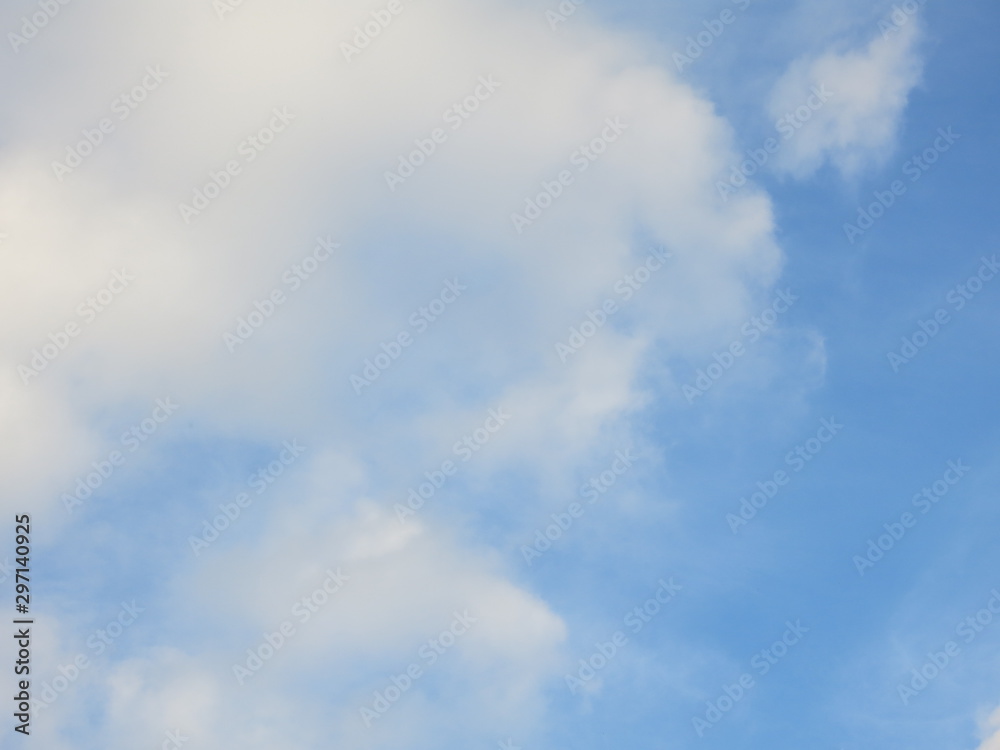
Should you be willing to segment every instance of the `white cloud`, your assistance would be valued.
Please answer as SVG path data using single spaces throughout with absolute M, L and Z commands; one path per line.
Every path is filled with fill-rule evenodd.
M 877 35 L 865 47 L 846 50 L 835 48 L 819 56 L 807 55 L 793 62 L 774 86 L 768 104 L 768 113 L 788 136 L 773 163 L 778 170 L 801 178 L 812 174 L 828 161 L 848 178 L 868 167 L 880 165 L 892 154 L 903 114 L 911 91 L 920 81 L 922 68 L 918 47 L 922 35 L 919 18 L 915 16 L 892 33 Z M 825 90 L 831 93 L 816 97 L 813 92 Z
M 0 384 L 0 421 L 20 452 L 0 476 L 36 509 L 59 509 L 58 493 L 115 444 L 122 429 L 144 417 L 152 398 L 172 394 L 201 436 L 275 445 L 295 435 L 311 448 L 304 476 L 256 509 L 271 521 L 249 547 L 236 528 L 212 555 L 178 560 L 159 620 L 146 619 L 138 655 L 92 673 L 107 701 L 104 733 L 111 748 L 185 724 L 212 746 L 236 737 L 241 747 L 312 747 L 317 736 L 341 738 L 346 747 L 382 747 L 458 722 L 456 732 L 498 730 L 515 714 L 529 732 L 559 663 L 567 623 L 523 587 L 490 550 L 472 546 L 425 521 L 403 530 L 389 508 L 488 408 L 502 403 L 517 415 L 475 469 L 484 474 L 520 464 L 551 474 L 551 487 L 615 433 L 616 422 L 646 401 L 634 384 L 655 346 L 695 356 L 753 311 L 782 268 L 769 201 L 751 190 L 721 205 L 712 180 L 735 157 L 730 129 L 708 102 L 653 63 L 631 37 L 594 27 L 582 14 L 553 36 L 538 10 L 447 0 L 413 3 L 349 66 L 337 49 L 369 8 L 333 9 L 326 3 L 246 3 L 220 23 L 203 0 L 172 3 L 169 10 L 109 0 L 71 8 L 22 54 L 43 49 L 67 69 L 59 78 L 28 63 L 13 86 L 45 125 L 27 136 L 15 112 L 2 112 L 15 135 L 0 154 L 1 225 L 10 233 L 0 277 L 1 365 L 11 374 L 117 267 L 128 266 L 137 280 L 28 386 L 8 376 Z M 472 609 L 482 621 L 436 677 L 456 703 L 447 710 L 420 697 L 396 707 L 379 735 L 359 728 L 356 709 L 391 671 L 404 668 L 422 640 L 444 627 L 453 609 Z M 248 687 L 235 685 L 230 669 L 234 660 L 340 563 L 354 578 L 316 622 Z M 672 261 L 567 365 L 553 348 L 649 251 L 634 242 L 638 230 L 673 252 Z M 360 398 L 347 378 L 407 323 L 408 315 L 455 275 L 471 290 Z M 111 99 L 153 63 L 170 76 L 65 182 L 55 181 L 49 163 L 105 114 Z M 341 251 L 233 356 L 221 339 L 323 235 L 343 243 Z M 272 107 L 289 107 L 297 119 L 190 225 L 179 219 L 176 205 L 236 155 L 239 143 L 269 120 Z M 383 177 L 486 74 L 503 85 L 406 183 L 390 193 Z M 573 184 L 521 235 L 509 218 L 563 169 L 574 170 Z M 620 118 L 628 130 L 583 172 L 570 162 L 571 153 L 604 131 L 607 118 Z M 62 698 L 55 709 L 68 725 L 86 698 L 79 692 Z M 386 495 L 372 489 L 371 465 L 385 465 Z M 314 689 L 293 700 L 282 689 L 306 682 Z M 162 457 L 167 443 L 150 442 L 149 454 Z M 186 551 L 186 527 L 177 529 L 177 549 Z
M 718 206 L 710 176 L 731 160 L 729 130 L 709 105 L 629 47 L 627 38 L 574 21 L 577 32 L 552 35 L 533 13 L 488 4 L 471 11 L 448 1 L 407 7 L 390 29 L 348 67 L 332 40 L 349 39 L 353 26 L 318 3 L 297 10 L 267 5 L 242 7 L 221 25 L 209 14 L 185 27 L 179 17 L 205 10 L 198 3 L 179 4 L 177 16 L 159 17 L 125 3 L 106 2 L 60 21 L 79 24 L 64 41 L 85 75 L 55 79 L 27 70 L 22 87 L 47 113 L 45 131 L 22 145 L 8 145 L 0 191 L 20 198 L 5 207 L 12 265 L 0 280 L 7 346 L 0 353 L 8 369 L 29 361 L 31 349 L 76 315 L 73 310 L 119 265 L 132 269 L 137 281 L 28 387 L 40 392 L 73 393 L 58 419 L 86 431 L 109 403 L 133 406 L 107 422 L 111 436 L 155 396 L 169 393 L 216 432 L 269 441 L 292 434 L 364 444 L 358 423 L 331 424 L 326 414 L 444 386 L 489 371 L 497 393 L 561 389 L 578 408 L 560 415 L 565 434 L 596 435 L 599 425 L 637 401 L 628 391 L 646 346 L 658 340 L 678 349 L 703 348 L 705 337 L 738 321 L 780 268 L 768 201 L 755 193 Z M 633 301 L 628 313 L 639 334 L 598 394 L 550 355 L 554 344 L 647 250 L 629 247 L 636 223 L 675 253 L 673 264 Z M 456 274 L 477 282 L 461 313 L 436 325 L 362 400 L 355 399 L 346 381 L 441 283 Z M 234 357 L 226 352 L 221 339 L 312 245 L 317 234 L 342 241 L 341 253 Z M 113 95 L 154 62 L 170 76 L 65 183 L 54 180 L 48 163 L 105 111 Z M 175 206 L 230 158 L 243 138 L 265 123 L 273 106 L 288 106 L 297 119 L 190 227 L 179 221 Z M 441 121 L 441 112 L 475 87 L 479 75 L 493 75 L 503 86 L 407 184 L 390 194 L 382 174 Z M 522 237 L 513 232 L 509 215 L 568 163 L 573 150 L 602 131 L 606 117 L 619 117 L 629 128 Z M 39 450 L 33 471 L 46 465 L 54 486 L 69 484 L 109 447 L 92 438 L 90 454 L 54 461 L 55 452 Z M 365 240 L 388 214 L 397 217 L 375 264 Z M 143 44 L 123 32 L 96 54 L 95 34 L 118 28 L 143 29 Z M 522 419 L 524 434 L 550 420 L 534 409 L 533 423 Z M 460 367 L 440 368 L 457 346 L 464 353 Z M 444 227 L 452 250 L 435 246 Z M 301 387 L 283 387 L 290 372 Z M 49 442 L 28 434 L 26 444 Z
M 985 730 L 993 733 L 983 741 L 977 750 L 1000 750 L 1000 708 L 992 714 L 987 723 Z
M 490 555 L 465 548 L 415 521 L 403 528 L 392 514 L 367 501 L 357 503 L 328 524 L 307 523 L 296 503 L 285 498 L 267 511 L 272 532 L 252 545 L 203 556 L 203 563 L 175 581 L 176 593 L 146 618 L 158 618 L 160 636 L 168 638 L 195 623 L 208 635 L 192 652 L 164 646 L 151 647 L 124 661 L 95 658 L 88 672 L 88 694 L 98 696 L 104 708 L 103 736 L 109 748 L 148 744 L 168 730 L 178 729 L 204 747 L 237 740 L 242 748 L 269 748 L 281 736 L 284 747 L 313 747 L 315 733 L 361 748 L 387 747 L 405 737 L 410 744 L 429 740 L 441 726 L 468 738 L 482 732 L 529 731 L 543 713 L 545 685 L 559 678 L 566 625 L 540 601 L 503 578 L 504 569 Z M 358 711 L 415 662 L 425 674 L 369 729 Z M 296 629 L 258 671 L 238 685 L 232 666 L 247 666 L 247 649 L 259 650 L 267 634 L 279 633 L 284 622 Z M 75 684 L 45 715 L 53 730 L 73 731 L 83 691 Z M 449 627 L 456 612 L 476 622 L 431 664 L 420 647 Z M 304 622 L 293 606 L 322 586 L 330 568 L 348 580 Z M 59 663 L 69 663 L 72 649 L 67 648 Z

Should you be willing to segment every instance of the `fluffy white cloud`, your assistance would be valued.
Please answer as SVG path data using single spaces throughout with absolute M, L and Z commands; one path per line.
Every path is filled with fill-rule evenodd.
M 751 193 L 719 206 L 710 177 L 732 159 L 728 129 L 707 102 L 644 59 L 625 36 L 600 31 L 578 18 L 573 29 L 553 36 L 531 11 L 488 4 L 471 11 L 448 1 L 409 7 L 348 66 L 338 48 L 366 12 L 334 14 L 322 5 L 242 7 L 220 23 L 197 2 L 181 3 L 170 14 L 110 1 L 62 19 L 30 47 L 66 43 L 59 59 L 75 61 L 59 78 L 27 65 L 17 86 L 46 116 L 43 131 L 8 144 L 0 191 L 17 198 L 4 205 L 10 264 L 0 283 L 6 344 L 0 355 L 11 373 L 71 321 L 83 331 L 25 388 L 10 380 L 20 404 L 46 398 L 59 425 L 45 432 L 45 419 L 25 426 L 24 459 L 10 469 L 49 477 L 39 496 L 55 500 L 54 488 L 71 486 L 160 395 L 173 394 L 187 414 L 218 434 L 270 441 L 293 434 L 358 444 L 380 438 L 384 425 L 329 421 L 330 413 L 365 413 L 381 399 L 431 395 L 432 414 L 485 409 L 497 395 L 464 404 L 448 403 L 457 383 L 491 381 L 496 393 L 548 393 L 549 403 L 576 404 L 553 420 L 550 409 L 525 408 L 520 433 L 595 435 L 603 422 L 639 402 L 629 391 L 644 349 L 657 340 L 678 352 L 704 350 L 706 339 L 738 321 L 780 268 L 767 199 Z M 601 345 L 630 353 L 612 365 L 566 367 L 553 356 L 553 346 L 646 255 L 630 241 L 637 226 L 674 252 L 672 263 L 624 308 L 637 339 Z M 444 317 L 359 400 L 347 379 L 407 324 L 408 316 L 454 276 L 471 286 L 460 312 Z M 254 337 L 230 356 L 221 338 L 255 307 L 312 248 L 316 235 L 333 236 L 343 247 Z M 176 206 L 238 154 L 242 139 L 270 121 L 272 107 L 287 107 L 296 119 L 189 225 L 180 220 Z M 50 164 L 103 116 L 114 117 L 113 96 L 145 78 L 146 65 L 160 66 L 168 76 L 63 183 L 54 178 Z M 383 175 L 444 121 L 441 113 L 477 89 L 480 76 L 490 76 L 501 85 L 406 183 L 389 192 Z M 541 217 L 519 236 L 509 218 L 566 168 L 575 180 Z M 121 267 L 136 280 L 91 322 L 75 312 Z M 603 133 L 617 137 L 596 160 L 571 163 L 573 153 Z M 455 440 L 454 419 L 433 417 L 442 424 L 441 442 Z M 77 450 L 59 451 L 54 431 L 70 438 Z M 12 394 L 4 424 L 19 424 Z M 605 124 L 616 117 L 627 129 L 618 135 Z M 110 38 L 97 55 L 93 38 Z M 299 387 L 285 387 L 291 372 Z
M 989 719 L 985 728 L 989 732 L 993 732 L 990 736 L 985 739 L 983 743 L 979 746 L 978 750 L 1000 750 L 1000 709 L 998 709 Z
M 901 119 L 911 91 L 920 82 L 922 65 L 918 50 L 921 34 L 919 17 L 912 16 L 890 33 L 879 33 L 863 48 L 843 49 L 841 44 L 820 56 L 807 55 L 793 62 L 773 87 L 767 109 L 786 141 L 773 162 L 778 170 L 799 177 L 809 176 L 828 161 L 846 176 L 854 175 L 866 167 L 883 163 L 893 151 Z
M 149 741 L 176 727 L 199 734 L 206 746 L 311 747 L 334 736 L 350 747 L 411 746 L 449 725 L 457 737 L 502 730 L 515 714 L 527 732 L 542 710 L 545 686 L 557 673 L 567 623 L 524 588 L 493 554 L 423 520 L 402 527 L 389 508 L 498 403 L 516 415 L 474 468 L 481 475 L 527 465 L 553 487 L 569 482 L 570 470 L 623 430 L 618 420 L 646 402 L 635 380 L 657 348 L 698 357 L 755 309 L 782 267 L 768 199 L 750 190 L 721 204 L 712 179 L 735 158 L 730 128 L 706 100 L 655 64 L 633 37 L 595 27 L 582 13 L 552 35 L 538 9 L 444 0 L 413 3 L 348 65 L 339 48 L 375 8 L 370 3 L 334 9 L 325 2 L 245 4 L 220 22 L 203 0 L 176 2 L 167 9 L 106 0 L 72 7 L 20 53 L 18 77 L 4 79 L 43 125 L 30 132 L 17 112 L 3 111 L 11 136 L 0 155 L 1 226 L 8 233 L 0 291 L 1 424 L 18 451 L 0 478 L 21 491 L 19 507 L 61 512 L 58 495 L 120 442 L 119 434 L 146 416 L 154 398 L 171 394 L 183 409 L 134 461 L 168 462 L 167 446 L 196 424 L 199 437 L 275 445 L 295 435 L 311 448 L 301 482 L 274 494 L 249 547 L 235 528 L 217 550 L 193 561 L 187 553 L 188 515 L 174 527 L 178 556 L 156 618 L 145 619 L 138 656 L 94 669 L 107 748 Z M 427 683 L 454 701 L 446 710 L 417 689 L 372 733 L 359 724 L 356 710 L 389 675 L 407 666 L 420 644 L 466 607 L 481 621 Z M 250 686 L 236 685 L 231 665 L 339 564 L 353 581 Z M 348 380 L 402 330 L 416 334 L 408 319 L 454 277 L 470 288 L 359 397 Z M 72 173 L 57 181 L 50 164 L 113 110 L 115 97 L 144 79 L 147 66 L 161 66 L 168 76 Z M 609 296 L 622 302 L 618 316 L 565 364 L 553 347 Z M 233 355 L 222 337 L 277 287 L 288 301 Z M 668 248 L 674 257 L 626 302 L 614 289 L 650 252 L 639 235 Z M 22 384 L 15 370 L 71 320 L 82 330 L 29 384 Z M 235 158 L 242 171 L 188 224 L 177 208 Z M 327 234 L 342 247 L 295 291 L 282 279 Z M 404 183 L 390 190 L 385 176 L 437 129 L 448 135 Z M 121 267 L 136 279 L 92 320 L 77 311 Z M 512 219 L 565 171 L 570 174 L 555 200 L 519 234 Z M 239 146 L 272 119 L 276 107 L 295 116 L 251 161 Z M 453 131 L 445 113 L 478 89 L 489 76 L 501 85 Z M 58 728 L 79 721 L 87 696 L 75 691 L 54 706 Z M 142 535 L 149 529 L 105 530 L 105 534 Z
M 446 2 L 409 7 L 349 66 L 336 45 L 351 38 L 354 20 L 314 4 L 298 9 L 243 6 L 220 25 L 193 1 L 164 16 L 110 1 L 96 6 L 92 16 L 66 16 L 78 25 L 68 39 L 39 37 L 34 46 L 65 41 L 81 72 L 55 79 L 28 68 L 22 87 L 50 123 L 31 143 L 5 151 L 4 193 L 28 194 L 5 216 L 14 263 L 3 279 L 4 320 L 15 323 L 3 354 L 8 368 L 29 363 L 31 350 L 77 316 L 73 311 L 121 265 L 137 278 L 30 386 L 41 391 L 76 382 L 72 406 L 85 424 L 110 401 L 143 400 L 170 390 L 192 411 L 207 412 L 218 429 L 271 439 L 354 397 L 346 381 L 448 276 L 478 282 L 447 337 L 440 322 L 405 365 L 423 391 L 440 356 L 458 340 L 466 347 L 464 372 L 500 365 L 497 380 L 549 378 L 565 369 L 537 361 L 588 307 L 600 301 L 637 260 L 629 240 L 636 223 L 675 253 L 675 263 L 632 306 L 640 326 L 679 347 L 742 316 L 757 288 L 773 279 L 779 267 L 768 203 L 753 195 L 718 206 L 709 176 L 730 159 L 727 129 L 708 104 L 629 48 L 627 39 L 578 24 L 578 34 L 551 35 L 532 12 L 489 5 L 470 11 Z M 342 252 L 302 291 L 235 356 L 226 353 L 221 340 L 311 247 L 315 236 L 330 234 L 343 243 Z M 143 74 L 145 64 L 161 65 L 170 77 L 62 184 L 52 178 L 50 162 L 109 109 L 113 94 Z M 287 106 L 297 119 L 189 226 L 180 221 L 175 207 L 237 153 L 241 140 L 269 121 L 271 108 Z M 440 113 L 475 89 L 482 74 L 503 84 L 406 183 L 389 193 L 383 175 L 443 121 Z M 522 236 L 515 233 L 509 217 L 563 169 L 574 171 L 574 183 Z M 576 148 L 606 131 L 609 116 L 627 124 L 628 130 L 581 174 L 569 161 Z M 368 238 L 386 215 L 396 216 L 372 264 Z M 333 379 L 333 386 L 298 389 L 275 387 L 291 371 L 305 387 Z M 59 462 L 51 468 L 71 481 L 87 462 Z M 99 29 L 114 41 L 97 56 L 91 40 Z M 446 250 L 434 236 L 445 226 L 450 239 Z M 388 391 L 393 371 L 372 390 Z M 180 22 L 186 13 L 198 19 L 189 28 Z

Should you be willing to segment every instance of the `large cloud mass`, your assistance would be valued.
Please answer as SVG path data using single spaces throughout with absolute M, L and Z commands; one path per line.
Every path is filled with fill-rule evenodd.
M 131 625 L 132 653 L 95 657 L 86 636 L 116 612 L 50 613 L 40 671 L 53 677 L 80 652 L 93 656 L 93 667 L 50 708 L 38 730 L 48 748 L 73 747 L 64 737 L 87 726 L 108 749 L 150 745 L 178 727 L 202 747 L 400 747 L 531 730 L 543 711 L 546 686 L 560 681 L 566 622 L 524 586 L 495 552 L 462 534 L 464 514 L 475 514 L 486 479 L 507 468 L 551 491 L 573 491 L 573 471 L 629 432 L 620 420 L 648 400 L 636 381 L 654 351 L 698 361 L 761 304 L 781 269 L 768 198 L 751 189 L 723 204 L 714 180 L 735 158 L 731 129 L 704 100 L 627 35 L 603 30 L 581 12 L 554 34 L 537 8 L 440 0 L 396 5 L 246 2 L 220 18 L 209 1 L 183 0 L 159 7 L 105 0 L 67 6 L 5 66 L 4 144 L 0 152 L 0 226 L 7 234 L 0 285 L 0 398 L 5 512 L 30 508 L 51 534 L 86 533 L 141 570 L 148 554 L 167 570 L 149 573 L 150 613 Z M 241 686 L 231 668 L 339 565 L 352 579 L 258 676 Z M 264 466 L 293 438 L 307 452 L 208 550 L 195 557 L 187 541 L 248 486 L 230 452 L 248 451 L 237 465 Z M 462 611 L 479 622 L 373 729 L 357 713 Z M 392 508 L 449 457 L 461 468 L 462 498 L 439 496 L 422 517 L 401 523 Z M 482 427 L 494 408 L 510 410 L 510 420 L 466 463 L 453 446 Z M 156 485 L 205 450 L 221 468 L 198 486 Z M 621 307 L 568 358 L 556 352 L 609 298 Z M 115 452 L 125 460 L 80 506 L 65 500 Z M 633 276 L 656 246 L 671 255 L 654 273 Z M 362 48 L 356 27 L 392 20 Z M 822 59 L 792 81 L 826 74 Z M 112 508 L 130 514 L 131 527 L 117 526 Z M 124 435 L 134 427 L 144 436 L 134 450 Z M 157 398 L 179 405 L 167 420 Z M 840 131 L 811 150 L 833 149 Z M 898 55 L 875 44 L 872 59 Z

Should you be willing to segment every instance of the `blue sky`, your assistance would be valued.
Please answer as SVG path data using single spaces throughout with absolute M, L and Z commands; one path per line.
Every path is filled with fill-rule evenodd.
M 0 12 L 0 27 L 16 35 L 34 12 L 48 19 L 35 36 L 7 38 L 0 162 L 3 508 L 33 515 L 33 744 L 46 750 L 153 747 L 218 748 L 777 748 L 987 750 L 1000 749 L 1000 598 L 995 375 L 997 160 L 995 6 L 843 2 L 583 3 L 550 29 L 552 2 L 245 2 L 229 11 L 207 0 L 138 7 L 116 0 L 45 8 L 20 0 Z M 862 232 L 844 231 L 877 201 L 891 204 Z M 124 94 L 136 99 L 126 118 L 112 103 Z M 386 179 L 404 163 L 413 169 L 401 185 Z M 121 290 L 110 281 L 123 269 L 135 279 Z M 0 559 L 15 557 L 10 523 Z M 0 748 L 26 741 L 6 727 Z

